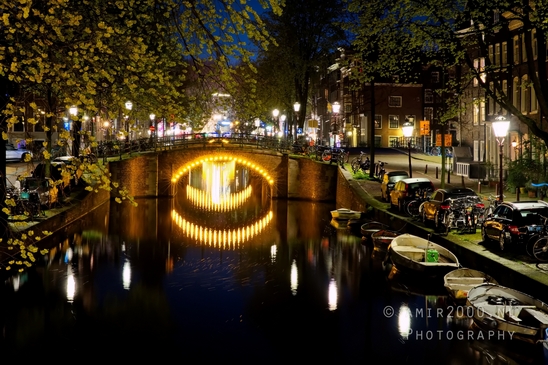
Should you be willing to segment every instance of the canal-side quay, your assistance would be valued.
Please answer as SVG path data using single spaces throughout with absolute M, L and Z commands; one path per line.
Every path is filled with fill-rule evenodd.
M 344 207 L 369 213 L 368 217 L 388 225 L 392 229 L 426 238 L 430 235 L 430 239 L 454 252 L 463 267 L 476 269 L 487 273 L 493 277 L 502 285 L 520 290 L 548 303 L 548 264 L 542 264 L 529 257 L 522 249 L 500 251 L 497 243 L 490 243 L 483 245 L 479 228 L 476 234 L 462 234 L 452 233 L 447 236 L 436 234 L 433 229 L 426 227 L 420 222 L 391 210 L 388 203 L 380 201 L 380 182 L 373 180 L 357 180 L 353 178 L 352 173 L 344 169 L 339 169 L 336 204 L 337 208 Z M 458 187 L 465 186 L 477 191 L 477 181 L 473 181 L 456 176 L 451 176 L 454 184 L 446 184 L 446 187 Z M 420 155 L 414 155 L 413 162 L 422 167 L 427 165 L 434 166 L 435 157 Z M 413 171 L 413 177 L 427 177 L 431 179 L 436 187 L 440 186 L 439 175 L 432 169 L 429 173 Z M 496 194 L 495 187 L 481 186 L 481 194 L 487 196 Z M 506 196 L 506 200 L 515 202 L 516 196 Z M 520 200 L 537 200 L 536 198 L 520 197 Z

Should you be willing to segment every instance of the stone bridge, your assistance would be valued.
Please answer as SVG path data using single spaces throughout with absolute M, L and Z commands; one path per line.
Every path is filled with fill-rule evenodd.
M 338 176 L 339 172 L 336 164 L 332 165 L 299 156 L 293 156 L 273 150 L 242 146 L 230 145 L 218 146 L 196 146 L 170 149 L 160 151 L 139 153 L 128 159 L 109 161 L 109 169 L 112 175 L 112 181 L 116 181 L 129 190 L 129 194 L 137 198 L 146 197 L 171 197 L 176 193 L 178 181 L 192 166 L 205 161 L 227 161 L 232 160 L 245 165 L 256 173 L 262 176 L 266 185 L 270 190 L 270 197 L 284 199 L 300 199 L 318 201 L 335 201 L 336 197 Z

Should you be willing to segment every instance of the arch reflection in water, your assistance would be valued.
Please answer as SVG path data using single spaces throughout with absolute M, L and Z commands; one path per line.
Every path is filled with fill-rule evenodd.
M 222 196 L 216 194 L 214 195 L 202 190 L 195 188 L 190 185 L 186 185 L 186 192 L 187 198 L 197 207 L 208 210 L 221 211 L 227 211 L 235 209 L 241 206 L 252 194 L 252 187 L 251 185 L 246 188 L 243 191 L 234 193 L 227 193 Z
M 172 219 L 177 226 L 182 229 L 184 233 L 203 244 L 215 247 L 224 248 L 239 248 L 241 243 L 244 243 L 257 235 L 269 224 L 273 217 L 273 212 L 269 211 L 265 217 L 247 226 L 233 229 L 215 229 L 199 225 L 186 220 L 174 210 L 172 212 Z

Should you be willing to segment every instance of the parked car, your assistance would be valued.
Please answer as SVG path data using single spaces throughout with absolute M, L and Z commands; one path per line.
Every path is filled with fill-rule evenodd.
M 390 194 L 396 183 L 401 180 L 410 177 L 406 171 L 390 171 L 392 172 L 385 173 L 382 180 L 381 185 L 381 200 L 389 202 Z
M 15 145 L 10 144 L 6 144 L 6 161 L 16 161 L 25 162 L 27 155 L 31 159 L 33 156 L 32 152 L 28 150 L 24 149 L 19 149 L 14 146 Z
M 409 200 L 413 198 L 416 191 L 420 189 L 428 189 L 435 190 L 433 183 L 427 178 L 407 178 L 399 181 L 395 184 L 393 189 L 390 193 L 390 202 L 391 208 L 397 207 L 400 212 L 405 212 L 405 205 Z
M 484 221 L 481 228 L 482 238 L 484 243 L 491 241 L 497 241 L 501 250 L 504 250 L 510 244 L 515 247 L 525 247 L 531 236 L 537 232 L 528 229 L 528 227 L 535 225 L 540 225 L 544 221 L 543 217 L 548 217 L 548 203 L 544 201 L 522 201 L 518 202 L 502 202 Z
M 420 208 L 420 215 L 423 221 L 426 225 L 429 221 L 433 221 L 437 228 L 443 219 L 445 212 L 451 209 L 451 201 L 455 199 L 466 197 L 478 197 L 478 203 L 483 204 L 475 191 L 469 188 L 451 188 L 447 189 L 438 189 L 433 192 L 428 200 L 424 202 Z

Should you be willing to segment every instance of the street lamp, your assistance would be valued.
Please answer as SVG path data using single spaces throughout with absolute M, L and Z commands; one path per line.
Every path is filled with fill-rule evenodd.
M 502 115 L 498 115 L 495 120 L 492 124 L 494 133 L 499 146 L 499 183 L 498 188 L 499 202 L 503 201 L 503 147 L 504 140 L 507 134 L 509 128 L 510 122 Z
M 278 116 L 279 118 L 279 113 L 280 113 L 278 109 L 274 109 L 272 112 L 274 119 L 278 128 L 279 128 L 279 121 Z
M 295 102 L 293 106 L 294 108 L 295 115 L 297 123 L 298 123 L 298 119 L 300 108 L 301 106 L 299 102 Z M 295 128 L 295 133 L 297 130 L 297 128 Z
M 407 138 L 408 152 L 409 173 L 409 177 L 411 178 L 412 177 L 412 173 L 411 152 L 411 138 L 413 134 L 414 127 L 413 123 L 407 121 L 403 123 L 402 127 L 402 131 L 405 138 Z
M 78 108 L 75 106 L 71 106 L 69 109 L 69 114 L 73 116 L 76 116 L 78 111 Z
M 127 142 L 129 139 L 129 115 L 126 119 L 126 138 L 125 138 Z M 128 115 L 130 110 L 131 112 L 133 105 L 131 101 L 127 101 L 125 104 L 125 107 L 128 111 Z
M 338 114 L 340 110 L 341 105 L 340 104 L 338 101 L 335 101 L 332 105 L 332 109 L 335 116 L 335 126 L 333 136 L 333 147 L 336 147 L 336 136 L 338 133 Z
M 286 137 L 286 124 L 285 126 L 286 115 L 284 114 L 283 113 L 280 117 L 280 128 L 283 132 L 283 136 Z
M 149 129 L 151 137 L 154 137 L 155 127 L 156 129 L 155 122 L 156 115 L 152 113 L 149 116 L 151 123 Z

